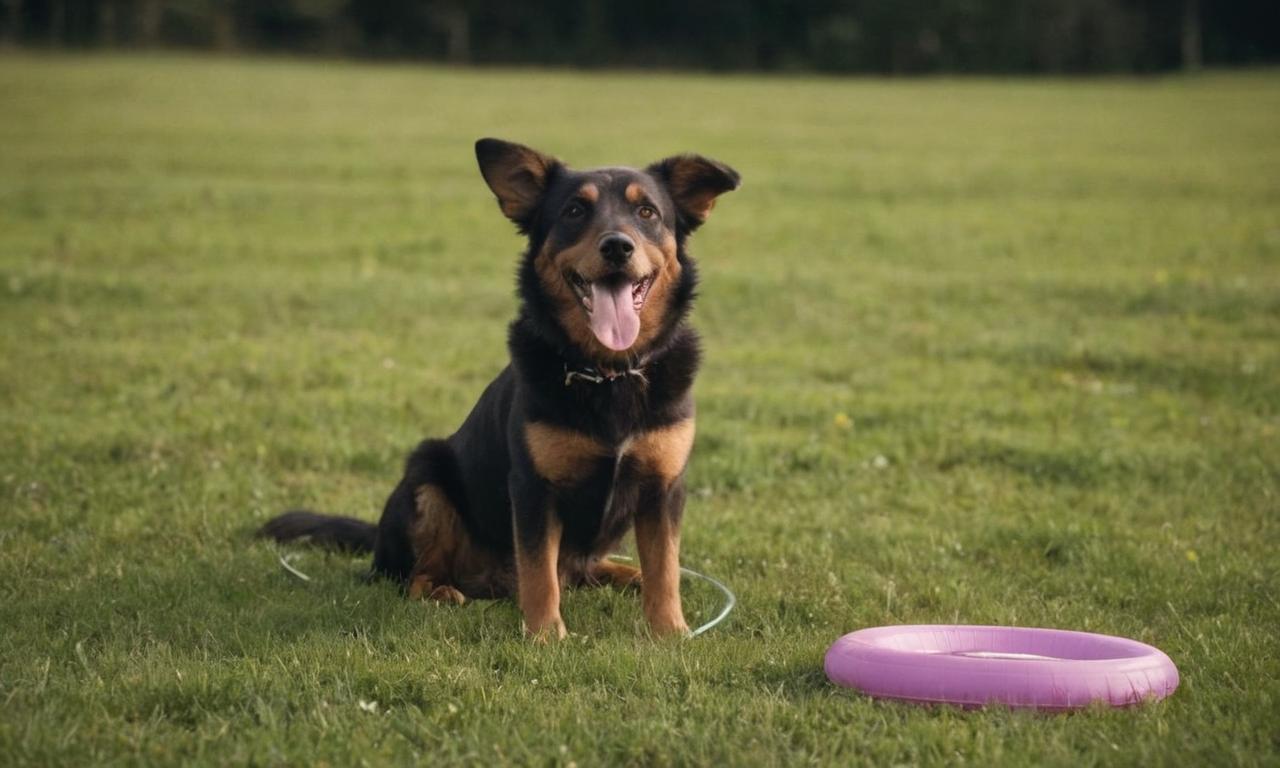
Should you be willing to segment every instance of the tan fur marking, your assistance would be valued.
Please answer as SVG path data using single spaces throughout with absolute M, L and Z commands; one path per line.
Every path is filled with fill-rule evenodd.
M 538 475 L 556 485 L 571 484 L 585 477 L 591 470 L 596 461 L 609 455 L 610 451 L 607 447 L 583 433 L 542 423 L 533 422 L 526 425 L 525 430 L 526 444 Z
M 418 515 L 411 532 L 416 560 L 413 573 L 415 582 L 422 580 L 421 589 L 428 592 L 435 586 L 448 581 L 454 569 L 454 560 L 458 550 L 467 545 L 460 538 L 465 536 L 455 510 L 439 486 L 427 484 L 416 489 L 415 496 Z
M 641 330 L 633 349 L 622 352 L 611 350 L 599 343 L 590 328 L 588 316 L 578 297 L 566 283 L 565 271 L 573 271 L 590 281 L 610 270 L 601 257 L 596 244 L 601 233 L 595 230 L 585 233 L 577 243 L 556 253 L 545 247 L 535 258 L 534 266 L 543 287 L 557 309 L 557 319 L 573 343 L 594 359 L 607 363 L 620 364 L 634 358 L 637 351 L 650 343 L 659 331 L 669 303 L 668 292 L 680 273 L 674 238 L 669 236 L 662 244 L 651 243 L 634 230 L 625 228 L 621 230 L 639 244 L 628 270 L 637 279 L 656 271 L 657 275 L 641 314 Z
M 592 564 L 589 570 L 588 575 L 590 582 L 596 584 L 609 584 L 615 587 L 625 589 L 639 586 L 642 582 L 641 571 L 637 568 L 610 560 L 605 559 Z
M 643 577 L 641 585 L 643 610 L 652 631 L 658 635 L 688 634 L 689 629 L 683 617 L 679 587 L 679 527 L 661 514 L 642 514 L 636 517 L 635 528 L 637 548 L 641 563 Z
M 582 186 L 578 191 L 578 195 L 589 202 L 596 203 L 599 198 L 599 189 L 595 184 L 587 183 Z
M 527 635 L 538 640 L 561 639 L 567 635 L 560 613 L 560 586 L 558 569 L 559 549 L 562 528 L 558 519 L 548 513 L 547 528 L 541 546 L 533 550 L 525 550 L 517 544 L 516 555 L 518 575 L 518 599 Z
M 638 240 L 650 263 L 658 268 L 645 304 L 641 310 L 641 330 L 637 340 L 637 346 L 647 346 L 658 334 L 669 309 L 671 289 L 678 283 L 681 272 L 681 266 L 678 260 L 675 238 L 669 232 L 662 243 L 653 243 L 647 240 Z
M 595 233 L 589 233 L 576 245 L 554 254 L 545 248 L 536 258 L 535 267 L 544 289 L 555 305 L 559 323 L 576 347 L 600 359 L 608 359 L 616 354 L 601 345 L 591 331 L 587 314 L 578 297 L 566 283 L 564 272 L 571 269 L 589 280 L 598 270 L 592 266 L 600 261 L 598 252 L 593 245 L 588 246 L 588 242 L 595 243 Z
M 671 188 L 676 191 L 677 201 L 691 214 L 700 221 L 705 221 L 716 203 L 717 194 L 697 184 L 703 171 L 695 165 L 690 163 L 678 163 L 673 170 L 670 182 Z
M 408 597 L 413 600 L 417 600 L 422 599 L 424 595 L 434 588 L 434 584 L 430 579 L 423 575 L 419 575 L 411 579 L 408 591 Z
M 638 205 L 645 201 L 647 196 L 643 187 L 641 184 L 634 182 L 627 186 L 624 194 L 627 201 L 634 205 Z
M 575 260 L 565 252 L 553 254 L 546 245 L 535 258 L 534 266 L 543 289 L 554 305 L 559 323 L 575 344 L 585 350 L 591 348 L 586 345 L 595 340 L 590 330 L 581 302 L 566 282 L 564 270 L 572 265 Z
M 657 474 L 667 486 L 678 477 L 684 470 L 691 451 L 695 433 L 695 422 L 692 417 L 679 422 L 645 433 L 634 438 L 629 448 L 629 454 L 633 456 L 645 470 Z
M 459 603 L 450 590 L 463 594 L 455 588 L 474 590 L 479 594 L 497 594 L 504 591 L 502 568 L 492 555 L 477 548 L 470 539 L 455 509 L 438 486 L 427 484 L 416 489 L 415 498 L 418 515 L 411 529 L 412 544 L 416 562 L 410 576 L 409 597 Z

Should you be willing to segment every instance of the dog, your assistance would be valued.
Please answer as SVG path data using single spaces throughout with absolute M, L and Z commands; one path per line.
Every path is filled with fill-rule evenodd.
M 426 439 L 412 452 L 377 524 L 300 510 L 274 517 L 258 533 L 281 542 L 303 539 L 352 551 L 373 552 L 372 574 L 399 581 L 410 597 L 462 604 L 466 599 L 516 596 L 528 637 L 557 640 L 567 635 L 559 606 L 562 588 L 604 584 L 639 587 L 646 623 L 657 636 L 688 634 L 679 593 L 679 543 L 685 496 L 683 476 L 695 437 L 695 408 L 691 389 L 700 361 L 700 340 L 687 321 L 697 282 L 697 269 L 686 248 L 688 239 L 706 220 L 720 194 L 739 188 L 740 176 L 731 167 L 692 153 L 670 157 L 642 169 L 615 166 L 575 171 L 557 159 L 520 144 L 485 137 L 474 145 L 480 171 L 504 214 L 528 240 L 517 273 L 519 308 L 508 334 L 510 363 L 487 387 L 459 429 L 447 439 Z M 640 569 L 606 559 L 633 527 Z

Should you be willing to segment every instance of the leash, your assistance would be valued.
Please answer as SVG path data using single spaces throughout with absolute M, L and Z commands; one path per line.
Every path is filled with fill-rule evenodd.
M 290 561 L 299 557 L 298 553 L 290 553 L 287 555 L 282 552 L 278 552 L 278 559 L 281 566 L 288 572 L 299 579 L 306 582 L 310 582 L 311 578 L 306 574 L 292 566 Z
M 695 637 L 704 633 L 718 625 L 726 618 L 736 605 L 737 600 L 735 594 L 723 583 L 715 578 L 682 566 L 680 570 L 682 574 L 703 580 L 717 589 L 724 595 L 725 602 L 720 611 L 714 618 L 693 630 L 690 636 Z
M 715 578 L 686 567 L 681 566 L 680 571 L 682 575 L 702 580 L 717 589 L 723 594 L 725 601 L 721 609 L 714 618 L 691 631 L 690 637 L 696 637 L 708 631 L 718 625 L 726 618 L 736 605 L 737 601 L 735 594 L 723 583 Z M 298 553 L 291 553 L 277 552 L 278 560 L 283 569 L 296 578 L 305 582 L 312 582 L 311 577 L 293 566 L 290 562 L 298 557 Z M 611 560 L 632 561 L 631 557 L 617 554 L 608 556 Z
M 725 601 L 721 609 L 715 617 L 691 631 L 690 637 L 696 637 L 712 629 L 726 618 L 736 605 L 737 600 L 735 594 L 723 583 L 715 578 L 686 567 L 680 565 L 680 571 L 682 575 L 699 579 L 709 584 L 717 589 L 724 595 Z M 612 554 L 607 557 L 612 560 L 633 561 L 631 557 L 622 555 Z

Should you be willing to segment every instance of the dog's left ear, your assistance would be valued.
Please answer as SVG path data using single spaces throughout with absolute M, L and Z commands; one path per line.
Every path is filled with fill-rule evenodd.
M 531 214 L 536 210 L 546 189 L 548 180 L 554 169 L 560 166 L 559 161 L 523 145 L 492 138 L 483 138 L 476 142 L 475 149 L 477 160 L 484 179 L 497 198 L 502 212 L 523 229 L 528 225 Z
M 714 206 L 718 196 L 739 187 L 741 178 L 737 172 L 725 164 L 694 154 L 686 154 L 668 158 L 650 166 L 646 170 L 665 184 L 679 210 L 680 216 L 688 229 L 692 230 L 704 222 Z

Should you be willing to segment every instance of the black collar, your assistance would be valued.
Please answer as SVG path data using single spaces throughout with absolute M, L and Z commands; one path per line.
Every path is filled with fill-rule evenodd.
M 606 369 L 590 365 L 576 366 L 571 367 L 567 361 L 564 365 L 564 386 L 569 387 L 575 379 L 594 384 L 599 384 L 630 376 L 636 377 L 643 383 L 648 383 L 644 371 L 644 362 L 639 363 L 634 367 L 621 370 Z

